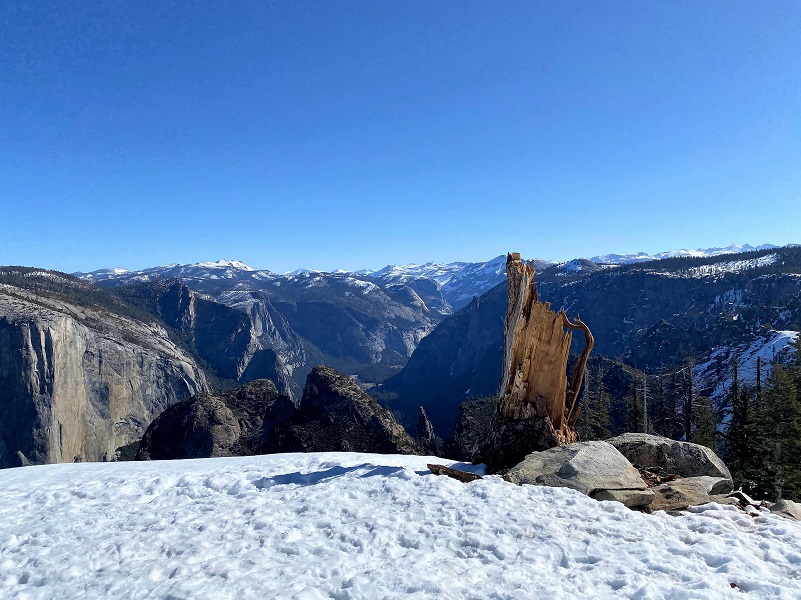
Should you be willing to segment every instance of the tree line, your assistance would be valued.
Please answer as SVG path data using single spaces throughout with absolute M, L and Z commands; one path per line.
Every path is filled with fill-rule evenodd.
M 737 356 L 731 362 L 731 381 L 723 397 L 715 401 L 698 393 L 691 362 L 671 372 L 663 371 L 653 377 L 634 371 L 622 391 L 610 390 L 605 380 L 604 365 L 597 364 L 587 372 L 582 402 L 582 412 L 577 423 L 577 430 L 582 440 L 603 439 L 626 432 L 644 432 L 705 445 L 716 451 L 730 468 L 735 485 L 758 499 L 801 499 L 801 355 L 800 338 L 795 342 L 796 352 L 790 364 L 765 364 L 757 357 L 756 379 L 745 384 L 739 372 L 741 362 Z

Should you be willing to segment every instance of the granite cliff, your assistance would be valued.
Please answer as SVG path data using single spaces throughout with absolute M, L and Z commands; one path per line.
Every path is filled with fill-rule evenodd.
M 155 321 L 143 320 L 125 304 L 66 275 L 41 270 L 6 267 L 0 270 L 0 467 L 63 462 L 112 460 L 116 449 L 140 438 L 154 416 L 173 404 L 208 388 L 205 374 L 190 354 L 172 340 L 164 326 Z

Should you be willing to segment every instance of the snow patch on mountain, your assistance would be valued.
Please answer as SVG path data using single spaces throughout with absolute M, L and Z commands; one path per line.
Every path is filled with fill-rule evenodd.
M 777 246 L 770 244 L 765 244 L 754 247 L 748 244 L 739 245 L 734 244 L 724 247 L 717 247 L 702 249 L 690 250 L 684 249 L 660 252 L 653 254 L 641 252 L 636 252 L 625 254 L 610 254 L 595 256 L 589 259 L 593 262 L 598 263 L 627 264 L 672 258 L 685 257 L 694 257 L 698 258 L 718 256 L 725 254 L 732 254 L 777 248 Z
M 717 399 L 723 398 L 732 385 L 732 373 L 733 361 L 737 359 L 738 371 L 738 378 L 741 384 L 752 385 L 756 383 L 757 375 L 757 359 L 761 362 L 763 384 L 770 373 L 775 362 L 783 363 L 788 361 L 795 352 L 794 344 L 801 334 L 797 331 L 789 330 L 785 331 L 772 331 L 758 337 L 752 341 L 734 346 L 725 345 L 717 348 L 712 352 L 706 361 L 695 366 L 693 372 L 700 382 L 702 388 L 710 389 L 710 397 Z
M 751 269 L 769 266 L 775 264 L 781 260 L 778 254 L 769 254 L 758 258 L 720 262 L 688 268 L 683 270 L 667 271 L 662 271 L 657 268 L 649 271 L 659 276 L 677 278 L 716 278 L 726 274 L 735 273 L 739 273 Z

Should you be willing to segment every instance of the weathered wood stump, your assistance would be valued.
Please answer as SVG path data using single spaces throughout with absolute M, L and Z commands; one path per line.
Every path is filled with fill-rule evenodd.
M 573 427 L 580 411 L 576 404 L 588 358 L 594 344 L 594 339 L 588 327 L 577 317 L 572 323 L 563 310 L 557 313 L 550 309 L 550 304 L 539 300 L 534 279 L 535 269 L 533 263 L 525 264 L 518 253 L 507 254 L 508 304 L 505 320 L 505 337 L 503 375 L 499 393 L 500 399 L 486 439 L 477 453 L 478 461 L 487 462 L 489 473 L 501 472 L 520 462 L 528 453 L 578 441 L 578 437 Z M 573 330 L 582 330 L 585 340 L 585 346 L 575 365 L 568 382 L 567 365 Z

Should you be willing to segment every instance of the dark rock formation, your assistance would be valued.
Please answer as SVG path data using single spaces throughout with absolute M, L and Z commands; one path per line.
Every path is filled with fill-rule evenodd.
M 498 400 L 498 397 L 487 396 L 468 399 L 459 405 L 457 420 L 454 429 L 453 435 L 446 440 L 444 451 L 446 457 L 452 459 L 473 462 L 479 445 L 484 439 L 485 435 L 495 411 Z
M 444 446 L 443 440 L 434 432 L 433 426 L 428 418 L 425 409 L 421 406 L 419 409 L 419 415 L 415 439 L 422 452 L 427 455 L 440 456 L 443 454 Z
M 156 418 L 143 437 L 137 455 L 137 460 L 193 458 L 256 454 L 265 443 L 270 431 L 295 414 L 296 409 L 287 397 L 279 394 L 273 382 L 266 380 L 258 380 L 222 394 L 201 394 L 168 409 Z
M 291 418 L 275 429 L 273 434 L 268 437 L 264 450 L 272 452 L 304 451 L 309 452 L 342 451 L 409 454 L 420 454 L 420 450 L 404 428 L 396 422 L 392 414 L 381 406 L 348 377 L 327 366 L 317 366 L 309 374 L 299 409 Z
M 253 382 L 224 394 L 201 394 L 166 411 L 153 422 L 143 438 L 138 455 L 138 459 L 168 459 L 294 452 L 348 451 L 384 453 L 419 454 L 420 450 L 405 430 L 397 423 L 389 412 L 381 407 L 349 378 L 328 367 L 319 366 L 310 373 L 300 406 L 296 407 L 287 397 L 278 393 L 273 383 L 267 380 Z

